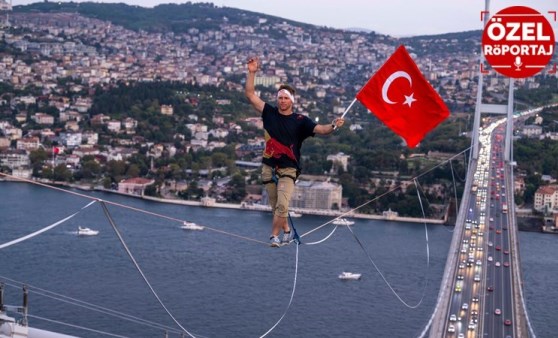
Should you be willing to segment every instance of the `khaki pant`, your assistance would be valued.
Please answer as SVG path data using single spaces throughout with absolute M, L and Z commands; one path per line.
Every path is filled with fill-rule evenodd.
M 294 190 L 295 182 L 293 178 L 296 178 L 297 173 L 295 168 L 280 168 L 276 170 L 276 175 L 278 182 L 276 185 L 274 182 L 265 184 L 267 192 L 269 197 L 269 201 L 273 214 L 281 217 L 288 218 L 288 209 L 291 197 Z M 273 172 L 270 166 L 263 164 L 262 171 L 262 181 L 267 182 L 272 181 Z

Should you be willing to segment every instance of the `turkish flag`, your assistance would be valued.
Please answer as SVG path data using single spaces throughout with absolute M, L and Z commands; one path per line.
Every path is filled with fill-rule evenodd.
M 425 136 L 431 130 L 449 116 L 449 110 L 439 95 L 424 77 L 408 53 L 402 44 L 395 52 L 369 80 L 355 97 L 394 132 L 402 137 L 410 148 L 414 148 Z
M 52 150 L 53 154 L 57 155 L 58 153 L 59 155 L 60 149 L 57 147 L 53 147 Z

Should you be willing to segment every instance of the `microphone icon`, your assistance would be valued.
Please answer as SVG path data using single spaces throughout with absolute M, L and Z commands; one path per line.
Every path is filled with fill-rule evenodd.
M 515 59 L 514 65 L 516 66 L 516 71 L 520 71 L 520 67 L 522 66 L 521 57 L 519 56 L 518 55 Z

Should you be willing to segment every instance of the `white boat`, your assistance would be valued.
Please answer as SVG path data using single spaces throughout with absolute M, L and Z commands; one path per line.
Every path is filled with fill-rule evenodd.
M 294 212 L 289 212 L 289 216 L 293 218 L 298 218 L 302 216 L 302 214 Z
M 89 228 L 85 227 L 78 226 L 78 229 L 77 234 L 80 236 L 93 236 L 98 235 L 99 231 L 97 230 L 93 230 Z
M 344 280 L 358 280 L 361 278 L 361 274 L 359 273 L 346 272 L 342 272 L 338 277 L 339 279 Z
M 182 229 L 187 230 L 203 230 L 204 228 L 204 227 L 193 222 L 189 222 L 185 221 L 181 227 Z
M 342 218 L 338 218 L 333 221 L 333 224 L 338 225 L 348 225 L 346 226 L 353 225 L 354 223 L 354 221 L 348 220 L 350 219 Z

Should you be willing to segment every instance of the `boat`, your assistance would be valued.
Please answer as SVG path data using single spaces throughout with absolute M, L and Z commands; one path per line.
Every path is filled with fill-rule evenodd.
M 333 224 L 338 225 L 348 225 L 346 226 L 353 225 L 354 223 L 354 221 L 348 220 L 350 219 L 342 218 L 338 218 L 333 221 Z
M 93 230 L 89 228 L 85 227 L 78 226 L 78 228 L 77 235 L 82 236 L 93 236 L 98 235 L 99 231 L 97 230 Z
M 359 273 L 346 272 L 342 272 L 338 277 L 339 279 L 344 280 L 358 280 L 361 278 L 361 274 Z
M 292 212 L 289 212 L 289 216 L 292 218 L 297 218 L 302 217 L 302 214 L 294 212 L 290 211 Z
M 191 222 L 185 221 L 181 227 L 182 229 L 187 230 L 203 230 L 204 228 L 204 227 L 193 222 Z

